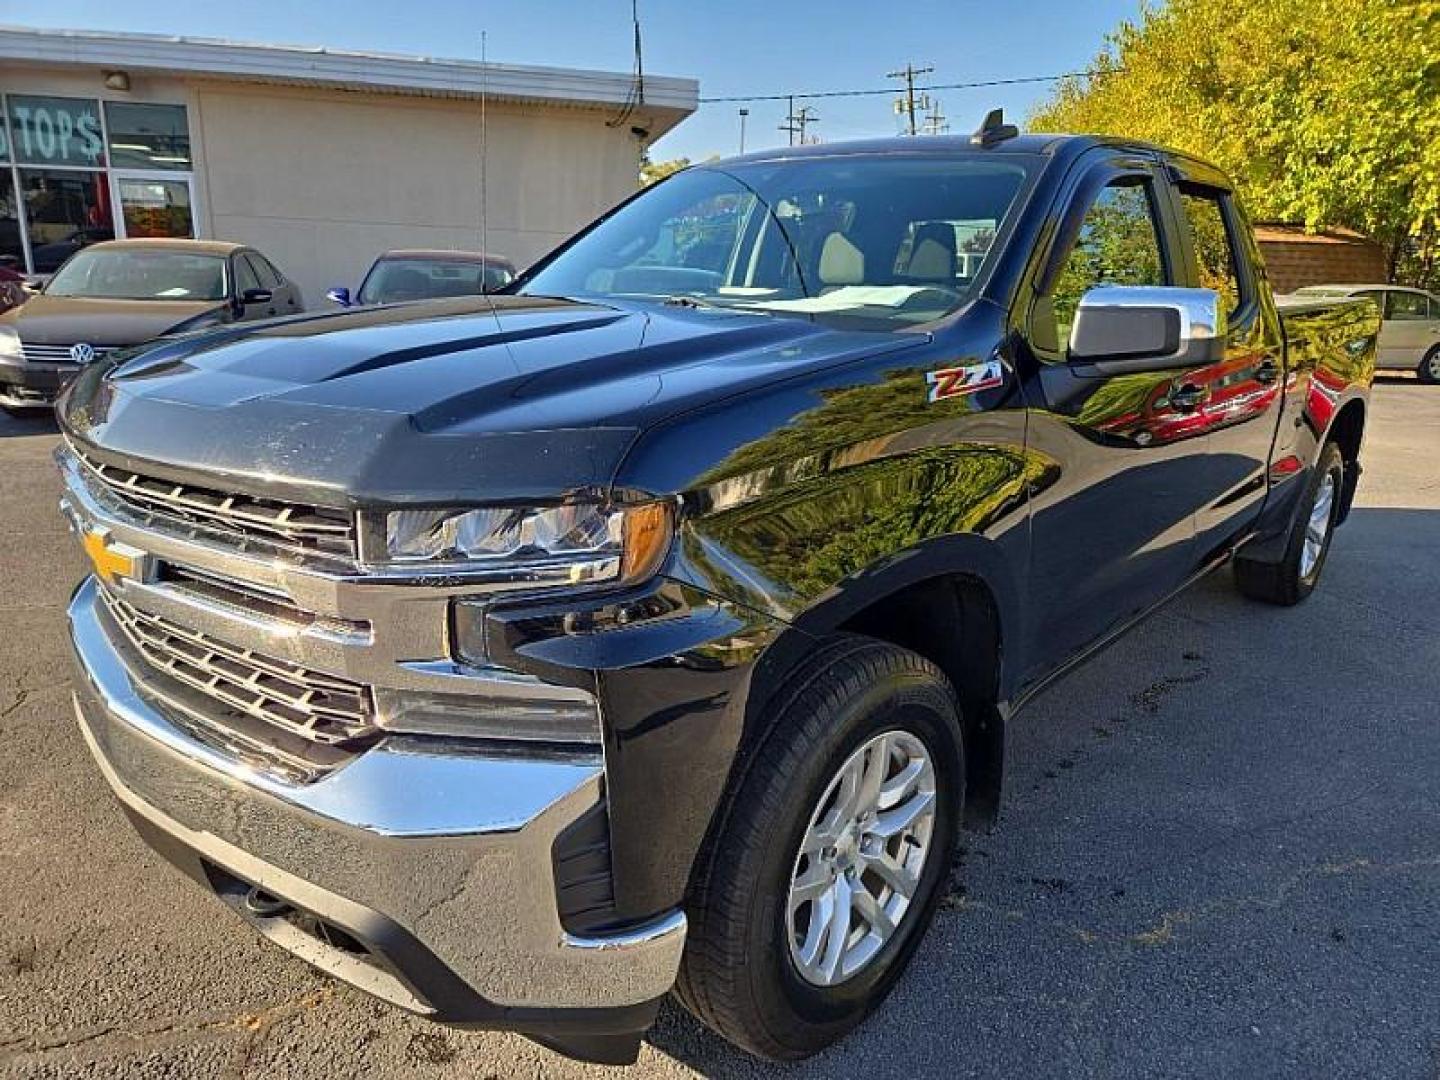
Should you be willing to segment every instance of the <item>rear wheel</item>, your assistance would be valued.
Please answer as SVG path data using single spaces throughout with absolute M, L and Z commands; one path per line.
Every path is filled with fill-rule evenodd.
M 1421 362 L 1417 369 L 1417 376 L 1421 382 L 1432 384 L 1440 383 L 1440 345 L 1430 351 Z
M 1317 583 L 1327 557 L 1341 505 L 1344 479 L 1344 462 L 1339 450 L 1333 443 L 1327 443 L 1322 450 L 1318 465 L 1311 477 L 1294 520 L 1283 556 L 1278 563 L 1261 563 L 1238 556 L 1235 561 L 1235 578 L 1240 591 L 1250 598 L 1280 605 L 1293 605 L 1306 598 Z
M 703 1022 L 744 1049 L 773 1061 L 805 1057 L 829 1045 L 858 1025 L 892 988 L 913 955 L 931 919 L 947 876 L 963 796 L 964 775 L 958 706 L 951 685 L 936 667 L 912 652 L 858 636 L 830 643 L 790 684 L 769 732 L 751 754 L 700 863 L 689 906 L 691 928 L 677 990 L 682 1003 Z

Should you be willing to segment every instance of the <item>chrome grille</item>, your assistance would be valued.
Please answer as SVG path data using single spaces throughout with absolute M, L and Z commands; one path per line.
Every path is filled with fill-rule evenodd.
M 70 354 L 71 344 L 48 344 L 21 341 L 22 354 L 27 361 L 76 363 Z M 95 360 L 99 360 L 115 346 L 92 344 Z
M 192 524 L 218 528 L 229 533 L 279 543 L 306 550 L 354 558 L 356 553 L 353 516 L 347 511 L 246 496 L 150 477 L 92 459 L 72 443 L 70 448 L 92 478 L 125 503 L 142 513 L 154 514 Z
M 105 590 L 100 590 L 109 613 L 132 647 L 154 668 L 215 701 L 221 708 L 205 717 L 226 728 L 226 714 L 237 713 L 273 726 L 277 732 L 327 747 L 358 749 L 377 735 L 372 694 L 366 686 L 228 644 L 137 609 Z M 235 733 L 246 734 L 243 725 Z

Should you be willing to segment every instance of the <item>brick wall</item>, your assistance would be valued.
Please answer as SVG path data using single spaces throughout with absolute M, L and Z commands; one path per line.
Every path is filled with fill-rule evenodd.
M 1306 285 L 1383 283 L 1387 278 L 1387 265 L 1384 248 L 1364 237 L 1347 231 L 1307 234 L 1297 226 L 1262 225 L 1256 227 L 1255 234 L 1275 293 L 1287 293 Z

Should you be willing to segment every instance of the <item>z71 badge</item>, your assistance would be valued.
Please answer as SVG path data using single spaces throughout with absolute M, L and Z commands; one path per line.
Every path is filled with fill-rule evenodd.
M 929 387 L 928 398 L 929 403 L 972 394 L 987 389 L 999 386 L 1004 382 L 1003 368 L 998 360 L 989 360 L 981 363 L 937 370 L 927 373 L 926 380 Z

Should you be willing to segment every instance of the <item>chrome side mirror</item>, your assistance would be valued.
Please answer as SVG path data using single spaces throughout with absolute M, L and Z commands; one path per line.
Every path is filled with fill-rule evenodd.
M 1100 375 L 1206 366 L 1223 358 L 1227 322 L 1219 293 L 1211 289 L 1162 286 L 1099 286 L 1085 293 L 1078 306 L 1072 326 L 1068 355 L 1072 365 L 1092 368 Z
M 326 299 L 339 306 L 344 307 L 349 307 L 352 303 L 350 293 L 348 287 L 338 286 L 327 290 L 325 294 Z

